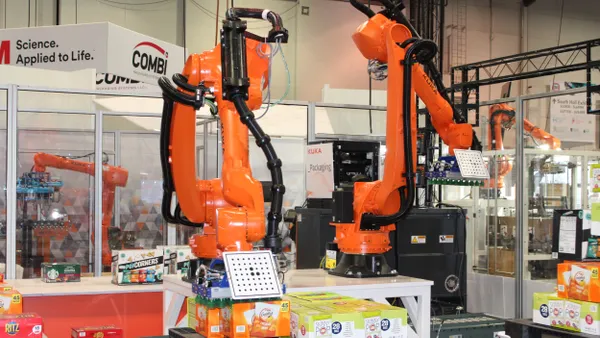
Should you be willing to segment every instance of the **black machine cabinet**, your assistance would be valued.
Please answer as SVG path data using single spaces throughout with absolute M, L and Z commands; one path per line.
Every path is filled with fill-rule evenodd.
M 319 268 L 321 261 L 325 254 L 327 242 L 333 242 L 335 235 L 335 228 L 329 224 L 332 220 L 332 209 L 296 208 L 296 212 L 295 241 L 297 250 L 296 253 L 296 265 L 297 269 L 312 269 Z
M 409 213 L 397 226 L 392 250 L 395 254 L 397 259 L 395 267 L 400 275 L 426 279 L 434 281 L 432 289 L 432 298 L 445 299 L 464 299 L 466 295 L 466 274 L 467 266 L 465 250 L 466 243 L 465 236 L 466 217 L 462 209 L 443 209 L 429 208 L 425 209 L 413 208 Z

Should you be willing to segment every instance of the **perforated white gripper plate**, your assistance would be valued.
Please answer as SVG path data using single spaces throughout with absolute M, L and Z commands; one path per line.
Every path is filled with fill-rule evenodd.
M 487 168 L 483 160 L 482 154 L 480 151 L 468 150 L 460 150 L 456 149 L 455 154 L 460 170 L 462 176 L 466 178 L 489 179 L 489 173 Z
M 282 297 L 282 288 L 277 274 L 277 270 L 273 256 L 270 251 L 246 251 L 242 252 L 227 252 L 223 253 L 223 259 L 228 277 L 232 296 L 233 299 L 278 298 Z

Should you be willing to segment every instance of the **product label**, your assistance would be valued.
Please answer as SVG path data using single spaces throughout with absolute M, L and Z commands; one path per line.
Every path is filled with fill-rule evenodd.
M 332 332 L 332 325 L 331 320 L 318 320 L 314 322 L 315 333 L 317 337 L 330 336 Z
M 559 253 L 572 254 L 576 254 L 576 231 L 577 217 L 573 216 L 560 216 L 559 235 Z
M 411 236 L 411 244 L 426 244 L 426 236 Z
M 445 244 L 450 243 L 454 243 L 454 235 L 440 235 L 439 238 L 439 243 Z
M 325 265 L 326 269 L 335 269 L 337 262 L 337 252 L 333 250 L 326 250 L 326 258 Z
M 580 321 L 581 309 L 581 305 L 577 303 L 569 301 L 565 301 L 565 325 L 566 327 L 577 331 L 581 331 Z

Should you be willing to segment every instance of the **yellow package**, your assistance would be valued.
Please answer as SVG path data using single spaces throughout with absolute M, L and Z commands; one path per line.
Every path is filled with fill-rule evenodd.
M 290 302 L 286 300 L 275 301 L 248 303 L 235 303 L 228 307 L 221 309 L 221 320 L 222 334 L 227 337 L 243 338 L 256 337 L 278 337 L 290 335 Z
M 571 299 L 581 300 L 593 302 L 600 302 L 600 265 L 597 263 L 575 263 L 571 265 L 571 268 L 568 297 Z
M 10 290 L 8 291 L 4 291 L 0 292 L 0 314 L 22 314 L 23 311 L 22 296 L 18 291 L 14 290 Z
M 557 264 L 557 293 L 558 297 L 563 298 L 568 298 L 569 288 L 570 286 L 571 268 L 572 263 L 568 262 Z
M 216 308 L 208 308 L 207 306 L 200 304 L 196 304 L 196 308 L 197 314 L 196 320 L 197 324 L 196 331 L 206 337 L 212 337 L 217 338 L 222 336 L 220 328 L 220 309 Z

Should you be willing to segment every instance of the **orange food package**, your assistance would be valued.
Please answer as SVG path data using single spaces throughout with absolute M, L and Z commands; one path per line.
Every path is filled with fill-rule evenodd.
M 18 291 L 14 290 L 9 290 L 5 291 L 0 291 L 0 314 L 22 314 L 23 311 L 22 296 Z
M 600 263 L 572 263 L 571 269 L 569 285 L 568 298 L 573 299 L 594 302 L 600 302 Z
M 560 298 L 568 298 L 570 283 L 571 272 L 571 268 L 572 262 L 565 262 L 557 264 L 557 296 Z
M 222 334 L 227 337 L 236 338 L 263 337 L 278 337 L 290 335 L 290 302 L 286 300 L 273 301 L 248 303 L 235 303 L 230 306 L 221 309 L 221 322 Z
M 197 327 L 195 328 L 197 332 L 208 338 L 215 338 L 222 337 L 220 326 L 220 308 L 210 308 L 205 305 L 201 304 L 196 304 L 196 317 Z

